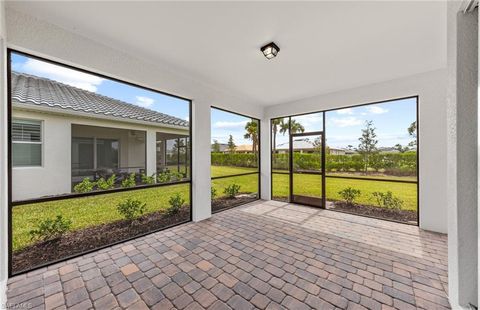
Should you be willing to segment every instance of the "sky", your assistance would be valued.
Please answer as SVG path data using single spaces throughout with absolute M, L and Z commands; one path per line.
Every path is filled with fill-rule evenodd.
M 98 77 L 98 76 L 71 69 L 35 59 L 23 56 L 22 54 L 12 53 L 12 70 L 37 76 L 46 78 L 93 92 L 119 100 L 163 113 L 180 118 L 184 120 L 189 120 L 189 105 L 188 101 L 166 95 L 152 91 L 111 80 Z
M 371 105 L 355 107 L 325 112 L 327 146 L 338 148 L 346 148 L 349 144 L 356 148 L 359 143 L 358 139 L 367 120 L 371 120 L 376 128 L 378 147 L 387 147 L 399 144 L 406 145 L 413 140 L 409 137 L 407 129 L 416 118 L 416 98 L 409 98 Z M 180 118 L 185 120 L 189 120 L 189 108 L 188 101 L 144 89 L 93 75 L 24 56 L 17 53 L 12 53 L 12 70 L 50 79 L 133 104 Z M 246 123 L 252 120 L 247 117 L 212 108 L 211 115 L 211 141 L 216 140 L 220 143 L 227 143 L 230 133 L 236 145 L 251 144 L 251 140 L 244 138 Z M 313 131 L 322 131 L 323 121 L 322 113 L 315 113 L 291 118 L 304 125 L 306 132 Z M 288 142 L 288 135 L 277 134 L 277 146 Z
M 416 98 L 410 98 L 406 99 L 394 100 L 382 103 L 343 109 L 326 112 L 325 117 L 326 122 L 325 129 L 326 144 L 331 147 L 340 148 L 345 148 L 351 144 L 354 149 L 358 147 L 360 137 L 366 121 L 372 121 L 375 128 L 378 142 L 377 147 L 390 147 L 399 144 L 405 146 L 413 140 L 409 135 L 407 130 L 411 123 L 416 120 Z M 321 113 L 317 113 L 292 118 L 304 126 L 306 132 L 317 131 L 322 131 L 322 118 Z M 288 143 L 288 136 L 277 133 L 277 146 Z
M 211 113 L 211 137 L 212 143 L 216 140 L 220 143 L 228 143 L 229 135 L 231 134 L 236 145 L 240 145 L 247 144 L 251 145 L 252 141 L 244 138 L 245 130 L 245 125 L 253 119 L 247 117 L 235 114 L 212 108 Z

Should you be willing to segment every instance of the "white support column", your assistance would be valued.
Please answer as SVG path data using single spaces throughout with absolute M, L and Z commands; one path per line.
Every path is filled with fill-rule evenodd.
M 207 102 L 193 101 L 192 106 L 193 138 L 192 160 L 193 166 L 192 184 L 193 212 L 192 217 L 194 221 L 200 221 L 211 217 L 211 176 L 210 172 L 211 160 L 211 125 L 210 127 L 211 117 L 210 106 Z
M 6 57 L 6 41 L 5 18 L 5 14 L 4 1 L 0 1 L 0 308 L 3 308 L 6 302 L 6 285 L 8 274 L 7 256 L 8 254 L 8 238 L 8 228 L 7 221 L 8 217 L 7 208 L 7 195 L 8 191 L 7 186 L 8 182 L 7 173 L 7 140 L 7 112 Z
M 459 2 L 448 2 L 447 23 L 448 38 L 447 47 L 448 71 L 449 79 L 447 97 L 448 111 L 447 154 L 448 164 L 447 168 L 448 192 L 447 198 L 448 212 L 448 269 L 449 299 L 453 309 L 470 309 L 470 304 L 477 305 L 478 244 L 477 231 L 478 202 L 477 189 L 477 155 L 478 71 L 477 63 L 478 57 L 478 11 L 467 13 L 460 12 Z
M 156 131 L 154 130 L 148 129 L 146 133 L 146 174 L 150 176 L 151 175 L 155 173 L 156 173 Z
M 270 119 L 262 119 L 261 122 L 261 144 L 260 142 L 261 148 L 261 198 L 265 200 L 271 200 L 271 164 L 270 157 L 271 159 L 270 130 Z

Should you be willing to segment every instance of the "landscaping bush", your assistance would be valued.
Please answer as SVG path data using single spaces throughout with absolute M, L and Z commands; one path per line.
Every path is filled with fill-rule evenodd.
M 136 185 L 136 175 L 135 173 L 131 173 L 128 177 L 123 180 L 121 184 L 122 184 L 122 187 L 126 188 L 135 187 Z
M 417 153 L 413 151 L 402 153 L 378 153 L 371 156 L 369 168 L 389 175 L 400 176 L 415 176 L 417 172 Z M 325 170 L 328 172 L 362 172 L 364 169 L 362 156 L 358 154 L 348 155 L 338 155 L 326 154 Z M 298 169 L 318 169 L 320 164 L 321 155 L 312 153 L 295 153 L 295 161 Z M 288 170 L 289 164 L 289 155 L 285 153 L 278 154 L 273 154 L 272 163 L 272 168 L 276 170 Z M 212 165 L 221 165 L 221 162 L 228 166 L 229 160 L 219 158 L 231 156 L 233 154 L 217 154 L 212 160 Z M 247 163 L 240 162 L 236 162 L 235 166 L 248 167 Z
M 181 181 L 183 179 L 184 175 L 182 173 L 178 172 L 170 172 L 170 181 L 174 182 L 177 181 Z
M 250 153 L 211 153 L 211 161 L 212 165 L 223 166 L 251 167 L 258 167 L 257 161 L 256 154 Z
M 155 183 L 155 174 L 152 174 L 152 176 L 149 176 L 143 173 L 141 176 L 142 183 L 146 184 L 151 185 Z
M 171 176 L 169 172 L 163 172 L 157 175 L 157 182 L 160 183 L 165 183 L 170 182 Z
M 361 192 L 360 190 L 352 188 L 353 187 L 347 187 L 338 192 L 338 193 L 342 198 L 348 205 L 353 205 L 356 198 L 357 198 L 360 196 Z
M 106 181 L 103 177 L 99 179 L 96 183 L 97 187 L 102 190 L 104 190 L 113 189 L 115 185 L 116 174 L 112 174 Z
M 167 210 L 167 214 L 169 215 L 173 215 L 178 213 L 185 202 L 185 198 L 184 200 L 179 193 L 175 194 L 175 195 L 170 197 L 169 202 L 170 206 Z
M 82 181 L 74 186 L 74 191 L 77 193 L 85 193 L 93 191 L 93 189 L 96 183 L 91 181 L 89 178 L 84 178 Z
M 393 196 L 392 192 L 390 191 L 386 191 L 388 192 L 373 192 L 372 195 L 376 200 L 378 206 L 394 210 L 401 210 L 403 205 L 404 201 L 397 197 Z
M 166 171 L 157 175 L 157 182 L 160 183 L 164 183 L 180 181 L 184 178 L 184 174 L 179 172 L 176 172 Z
M 128 220 L 132 220 L 139 217 L 140 216 L 145 212 L 146 204 L 147 203 L 143 203 L 139 200 L 133 199 L 128 198 L 128 199 L 118 204 L 117 209 L 120 214 L 126 219 Z
M 217 195 L 217 189 L 213 187 L 211 187 L 211 199 L 213 200 Z
M 226 194 L 227 198 L 228 198 L 232 199 L 236 197 L 241 187 L 241 186 L 236 184 L 232 184 L 228 186 L 224 189 L 224 194 Z
M 47 219 L 42 221 L 38 224 L 37 228 L 29 231 L 32 240 L 37 239 L 44 241 L 50 240 L 54 240 L 59 238 L 63 235 L 69 230 L 72 223 L 69 219 L 63 219 L 62 215 L 57 215 L 55 219 Z

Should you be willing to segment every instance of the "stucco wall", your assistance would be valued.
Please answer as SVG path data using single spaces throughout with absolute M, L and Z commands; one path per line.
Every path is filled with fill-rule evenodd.
M 7 176 L 7 144 L 7 124 L 6 120 L 7 116 L 7 103 L 6 64 L 6 41 L 5 8 L 5 2 L 0 0 L 0 308 L 6 303 L 6 283 L 8 271 L 7 266 L 7 259 L 8 251 L 6 251 L 7 247 L 7 222 L 8 216 L 7 207 L 7 185 L 8 181 Z
M 447 111 L 447 174 L 448 238 L 448 250 L 449 298 L 453 309 L 471 309 L 469 303 L 478 304 L 477 283 L 478 271 L 478 234 L 478 194 L 478 150 L 478 69 L 477 65 L 478 57 L 478 9 L 474 12 L 465 14 L 461 10 L 461 1 L 449 1 L 447 14 L 448 30 L 447 54 L 448 64 Z
M 446 132 L 447 128 L 446 109 L 446 69 L 416 75 L 409 77 L 347 90 L 278 105 L 270 107 L 265 110 L 265 118 L 270 118 L 343 107 L 415 95 L 419 96 L 419 146 L 420 214 L 420 228 L 437 232 L 447 233 L 447 213 L 446 200 L 447 196 L 446 175 Z M 264 149 L 262 156 L 262 175 L 265 179 L 262 185 L 269 187 L 270 183 L 266 178 L 270 178 L 269 167 L 269 153 Z M 263 145 L 269 145 L 270 136 L 264 137 Z M 267 198 L 269 193 L 263 192 Z

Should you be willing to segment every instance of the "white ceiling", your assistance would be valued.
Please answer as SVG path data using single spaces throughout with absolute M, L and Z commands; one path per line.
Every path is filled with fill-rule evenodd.
M 444 1 L 414 2 L 407 1 L 297 2 L 87 2 L 39 2 L 9 2 L 9 7 L 50 22 L 66 29 L 133 54 L 140 58 L 170 64 L 182 73 L 266 105 L 281 103 L 324 93 L 383 81 L 446 67 L 446 5 Z M 261 53 L 259 47 L 273 40 L 280 46 L 281 50 L 277 58 L 268 61 Z

